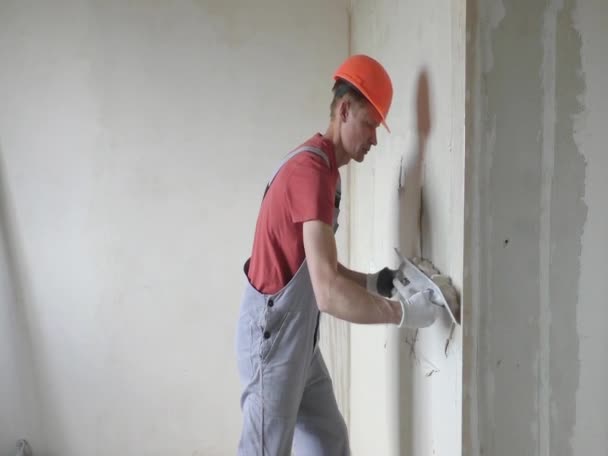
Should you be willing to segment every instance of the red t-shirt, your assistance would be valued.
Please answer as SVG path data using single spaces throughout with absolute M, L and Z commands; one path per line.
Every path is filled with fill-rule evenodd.
M 305 221 L 319 220 L 332 226 L 335 202 L 335 193 L 338 177 L 338 171 L 333 143 L 317 134 L 301 145 L 315 147 L 324 151 L 329 160 L 330 167 L 322 157 L 310 152 L 301 152 L 284 164 L 272 183 L 263 200 L 258 217 L 248 275 L 251 284 L 259 291 L 266 294 L 273 294 L 285 286 L 298 270 L 305 258 L 302 226 Z

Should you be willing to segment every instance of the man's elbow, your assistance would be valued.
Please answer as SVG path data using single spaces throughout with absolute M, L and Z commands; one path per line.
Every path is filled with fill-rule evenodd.
M 320 312 L 326 313 L 331 315 L 332 313 L 335 302 L 334 296 L 336 291 L 335 288 L 335 281 L 333 277 L 331 278 L 326 278 L 313 285 L 315 296 L 317 306 Z

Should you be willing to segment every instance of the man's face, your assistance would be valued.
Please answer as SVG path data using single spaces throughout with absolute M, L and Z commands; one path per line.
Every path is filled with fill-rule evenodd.
M 358 162 L 362 162 L 372 146 L 377 144 L 376 130 L 380 124 L 381 119 L 369 102 L 358 103 L 350 100 L 342 127 L 342 143 L 345 150 L 350 158 Z

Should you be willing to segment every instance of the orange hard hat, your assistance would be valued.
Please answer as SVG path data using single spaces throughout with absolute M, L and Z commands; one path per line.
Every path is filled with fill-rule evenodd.
M 341 79 L 345 80 L 351 84 L 360 91 L 376 110 L 381 119 L 382 123 L 389 133 L 390 130 L 385 122 L 387 116 L 392 102 L 393 90 L 391 80 L 388 74 L 382 65 L 374 59 L 366 55 L 359 54 L 348 57 L 335 72 L 334 76 L 334 80 Z

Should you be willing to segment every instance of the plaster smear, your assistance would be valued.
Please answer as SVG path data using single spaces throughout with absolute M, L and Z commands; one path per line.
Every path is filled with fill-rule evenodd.
M 586 168 L 585 160 L 575 141 L 575 123 L 583 108 L 580 101 L 585 92 L 585 85 L 581 69 L 581 39 L 573 23 L 574 0 L 566 0 L 556 16 L 555 55 L 555 121 L 554 138 L 544 138 L 554 145 L 553 173 L 549 214 L 550 238 L 544 239 L 549 257 L 548 272 L 550 291 L 548 303 L 551 307 L 551 317 L 539 323 L 548 325 L 549 343 L 547 347 L 549 363 L 550 385 L 549 404 L 541 402 L 541 416 L 550 416 L 549 426 L 540 437 L 541 455 L 574 455 L 570 441 L 573 434 L 576 406 L 575 395 L 578 387 L 579 365 L 579 339 L 576 335 L 578 312 L 581 302 L 578 295 L 580 271 L 583 227 L 589 211 L 583 199 Z M 544 122 L 549 122 L 554 119 L 550 116 Z
M 542 7 L 538 4 L 506 4 L 500 22 L 491 19 L 495 14 L 481 16 L 481 37 L 490 36 L 482 41 L 484 60 L 491 54 L 492 62 L 483 62 L 481 68 L 492 68 L 484 73 L 482 93 L 486 94 L 481 122 L 483 142 L 480 151 L 480 178 L 481 270 L 480 283 L 482 287 L 480 303 L 479 370 L 480 374 L 479 391 L 480 454 L 498 456 L 517 454 L 530 454 L 530 449 L 536 447 L 536 438 L 531 428 L 536 416 L 536 372 L 538 344 L 539 261 L 538 256 L 539 234 L 539 201 L 541 190 L 541 144 L 539 134 L 542 124 L 542 100 L 539 76 L 542 51 L 540 44 Z M 487 6 L 488 10 L 502 10 L 502 2 L 493 2 L 494 7 Z

